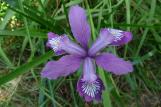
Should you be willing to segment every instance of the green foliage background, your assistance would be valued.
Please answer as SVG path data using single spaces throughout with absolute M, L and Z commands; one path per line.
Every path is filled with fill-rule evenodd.
M 161 105 L 161 61 L 161 0 L 87 0 L 14 0 L 7 0 L 3 1 L 0 1 L 0 87 L 0 107 L 160 107 Z M 55 54 L 44 46 L 47 39 L 47 32 L 51 31 L 60 34 L 66 33 L 72 39 L 72 35 L 68 21 L 68 11 L 70 6 L 78 4 L 86 9 L 91 28 L 93 41 L 96 38 L 99 32 L 100 28 L 108 27 L 131 31 L 133 34 L 133 40 L 128 45 L 119 47 L 111 47 L 107 49 L 117 55 L 133 62 L 134 66 L 134 72 L 124 76 L 116 76 L 105 72 L 101 69 L 97 67 L 97 73 L 99 73 L 104 82 L 106 89 L 103 93 L 103 98 L 102 102 L 95 102 L 87 103 L 80 97 L 76 91 L 76 84 L 78 79 L 81 74 L 81 70 L 73 75 L 67 77 L 63 77 L 56 80 L 41 79 L 40 74 L 42 68 L 48 60 L 56 60 L 60 57 L 53 55 Z

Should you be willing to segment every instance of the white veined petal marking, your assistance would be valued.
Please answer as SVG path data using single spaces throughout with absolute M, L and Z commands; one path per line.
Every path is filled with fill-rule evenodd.
M 89 96 L 93 98 L 94 98 L 96 94 L 100 91 L 101 87 L 101 85 L 97 80 L 91 83 L 86 81 L 85 81 L 81 87 L 83 92 Z
M 49 43 L 54 51 L 57 51 L 61 49 L 61 42 L 60 44 L 62 37 L 55 37 L 51 39 L 50 38 Z
M 113 29 L 108 29 L 111 34 L 115 37 L 114 40 L 116 42 L 122 39 L 122 37 L 124 37 L 122 33 L 124 31 Z

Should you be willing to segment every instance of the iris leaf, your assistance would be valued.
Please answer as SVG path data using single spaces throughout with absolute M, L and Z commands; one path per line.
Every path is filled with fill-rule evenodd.
M 43 63 L 53 56 L 53 52 L 51 51 L 50 51 L 45 54 L 33 60 L 32 61 L 22 65 L 17 68 L 8 74 L 0 78 L 0 85 L 1 85 L 7 82 L 12 80 L 13 79 L 26 72 L 29 72 L 31 68 L 33 68 Z

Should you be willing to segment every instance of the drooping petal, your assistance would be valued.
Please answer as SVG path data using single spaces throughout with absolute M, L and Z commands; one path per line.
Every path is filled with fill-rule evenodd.
M 114 37 L 114 38 L 113 42 L 109 45 L 117 45 L 115 46 L 126 44 L 130 41 L 132 40 L 132 33 L 127 31 L 118 30 L 118 29 L 107 28 L 108 32 L 110 32 L 110 35 L 111 33 Z
M 122 60 L 124 59 L 119 58 L 116 56 L 110 53 L 103 53 L 99 55 L 95 58 L 97 65 L 101 67 L 107 71 L 117 75 L 121 75 L 126 74 L 133 71 L 133 67 L 131 62 L 127 61 Z
M 63 56 L 60 60 L 56 61 L 50 61 L 46 64 L 41 73 L 41 76 L 45 78 L 52 79 L 57 79 L 57 78 L 62 76 L 66 76 L 75 72 L 79 67 L 81 63 L 81 59 L 82 60 L 80 57 L 73 55 L 65 55 L 67 56 Z
M 79 92 L 80 96 L 83 96 L 87 102 L 88 101 L 97 100 L 97 101 L 101 100 L 102 90 L 104 90 L 104 86 L 102 81 L 101 80 L 96 74 L 95 65 L 93 59 L 87 57 L 84 61 L 83 66 L 83 74 L 82 78 L 78 81 L 77 86 L 77 91 Z
M 96 40 L 89 50 L 88 53 L 90 56 L 93 56 L 102 49 L 106 47 L 108 44 L 112 43 L 113 39 L 114 39 L 112 35 L 109 33 L 107 29 L 101 29 L 98 39 Z
M 86 54 L 85 50 L 75 43 L 74 43 L 68 39 L 69 38 L 65 35 L 59 36 L 58 35 L 51 32 L 49 33 L 48 34 L 48 39 L 47 46 L 51 47 L 54 51 L 56 54 L 56 55 L 60 55 L 65 53 L 65 52 L 70 54 L 82 56 L 86 55 Z
M 94 60 L 89 57 L 88 57 L 84 59 L 83 66 L 83 80 L 91 82 L 92 81 L 96 80 L 97 76 L 96 75 L 96 70 Z
M 92 100 L 100 101 L 101 100 L 102 92 L 105 88 L 101 79 L 97 76 L 96 80 L 92 82 L 89 82 L 82 79 L 82 78 L 78 80 L 77 87 L 77 91 L 78 91 L 80 96 L 84 97 L 84 98 L 87 102 L 94 101 Z
M 85 48 L 89 47 L 88 46 L 88 42 L 90 38 L 91 33 L 90 32 L 90 27 L 87 20 L 85 10 L 77 5 L 76 6 L 72 6 L 69 11 L 69 20 L 71 28 L 73 35 L 80 44 Z

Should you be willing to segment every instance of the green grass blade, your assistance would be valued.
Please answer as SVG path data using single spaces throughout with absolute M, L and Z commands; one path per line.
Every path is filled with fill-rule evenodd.
M 105 88 L 105 89 L 102 94 L 103 98 L 103 103 L 104 107 L 112 107 L 110 96 L 110 90 L 111 90 L 108 83 L 107 84 L 106 78 L 104 72 L 101 68 L 98 68 L 99 73 L 102 80 L 104 84 Z
M 96 38 L 95 29 L 93 19 L 92 17 L 90 8 L 87 0 L 85 0 L 85 3 L 87 8 L 87 12 L 89 16 L 89 19 L 91 27 L 91 34 L 93 38 L 94 41 Z
M 23 36 L 27 37 L 26 31 L 23 29 L 19 30 L 15 30 L 13 31 L 7 30 L 0 30 L 0 37 L 4 37 L 15 36 Z M 45 38 L 47 38 L 46 33 L 41 31 L 35 30 L 37 29 L 34 29 L 30 30 L 30 32 L 31 37 Z
M 131 0 L 125 0 L 126 8 L 126 20 L 127 24 L 130 24 L 131 23 L 130 12 L 130 8 Z M 127 50 L 128 52 L 128 44 L 125 45 L 124 58 L 126 58 Z M 127 27 L 127 30 L 130 31 L 130 27 Z
M 152 0 L 151 3 L 151 8 L 149 14 L 149 18 L 147 19 L 148 21 L 148 23 L 152 23 L 151 22 L 153 18 L 155 13 L 156 4 L 156 0 Z M 150 29 L 146 28 L 141 39 L 140 43 L 136 52 L 135 56 L 138 56 L 141 49 L 146 38 L 147 34 L 149 30 Z
M 9 10 L 6 12 L 6 14 L 3 21 L 1 22 L 0 26 L 0 30 L 4 30 L 10 19 L 15 13 L 13 11 Z M 6 64 L 6 65 L 11 66 L 13 66 L 12 62 L 10 60 L 7 56 L 3 49 L 2 48 L 1 44 L 3 39 L 1 37 L 0 40 L 0 57 L 3 59 Z
M 31 40 L 29 28 L 27 19 L 25 19 L 27 18 L 23 16 L 23 20 L 24 22 L 27 35 L 29 42 L 31 50 L 31 54 L 34 54 L 34 49 L 33 44 Z M 18 0 L 19 5 L 22 12 L 24 12 L 24 8 L 22 3 L 23 1 L 22 0 Z
M 70 79 L 70 86 L 72 93 L 71 92 L 74 102 L 74 107 L 78 107 L 78 105 L 76 101 L 76 98 L 74 93 L 74 89 L 71 77 Z
M 35 67 L 43 63 L 47 60 L 53 56 L 53 52 L 51 51 L 49 51 L 49 52 L 43 55 L 36 59 L 32 60 L 32 61 L 20 66 L 5 76 L 1 77 L 0 80 L 0 85 L 1 85 L 13 79 L 26 72 L 29 72 L 31 68 Z
M 5 64 L 11 67 L 13 67 L 13 64 L 12 63 L 3 50 L 0 44 L 0 57 L 4 60 Z M 0 39 L 0 41 L 1 41 L 1 40 Z
M 1 22 L 0 26 L 0 30 L 3 30 L 6 26 L 10 19 L 10 18 L 16 13 L 11 10 L 9 10 L 6 12 L 6 16 L 5 16 L 3 21 Z
M 138 56 L 141 49 L 146 38 L 147 34 L 149 30 L 147 27 L 144 32 L 139 45 L 135 55 L 137 57 Z
M 48 79 L 49 91 L 51 96 L 54 100 L 54 102 L 52 99 L 52 103 L 53 107 L 56 107 L 55 101 L 53 88 L 51 87 L 53 86 L 51 81 L 49 80 Z

